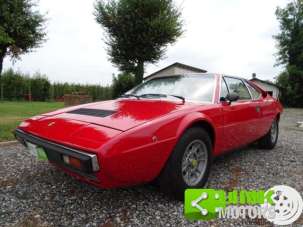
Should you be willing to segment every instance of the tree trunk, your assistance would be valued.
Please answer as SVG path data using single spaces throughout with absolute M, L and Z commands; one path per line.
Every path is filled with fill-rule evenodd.
M 3 54 L 1 49 L 0 56 L 0 81 L 1 79 L 2 72 L 3 66 L 3 62 L 5 54 L 4 52 Z
M 136 85 L 140 84 L 143 80 L 144 70 L 144 63 L 145 62 L 142 61 L 138 62 L 138 64 L 136 68 L 136 72 L 135 77 Z

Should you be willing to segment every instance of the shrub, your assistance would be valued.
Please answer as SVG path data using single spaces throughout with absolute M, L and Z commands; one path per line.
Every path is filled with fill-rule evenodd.
M 113 76 L 113 97 L 115 98 L 121 95 L 134 87 L 136 83 L 135 78 L 132 74 L 126 73 L 119 73 L 117 77 Z
M 50 96 L 50 82 L 45 75 L 41 75 L 40 73 L 36 73 L 30 81 L 31 93 L 33 101 L 34 100 L 40 101 L 44 101 L 49 100 Z
M 30 94 L 33 101 L 44 101 L 48 100 L 57 101 L 63 101 L 63 96 L 66 94 L 74 94 L 72 93 L 85 94 L 90 95 L 94 101 L 99 100 L 107 100 L 112 98 L 112 86 L 90 85 L 84 85 L 72 83 L 58 83 L 60 82 L 51 83 L 47 77 L 48 76 L 38 73 L 36 73 L 31 77 L 28 75 L 9 69 L 2 74 L 3 90 L 3 98 L 6 100 L 20 100 L 29 99 Z
M 11 69 L 8 70 L 2 74 L 2 79 L 3 93 L 4 99 L 13 100 L 21 100 L 24 98 L 24 94 L 28 91 L 29 87 L 28 88 L 29 81 L 29 77 L 26 75 L 19 72 L 15 72 Z

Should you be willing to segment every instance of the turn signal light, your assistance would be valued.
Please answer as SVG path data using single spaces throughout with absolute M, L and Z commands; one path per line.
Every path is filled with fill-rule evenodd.
M 81 166 L 81 161 L 79 159 L 69 156 L 64 155 L 63 158 L 64 163 L 68 165 L 72 166 L 78 169 L 81 169 L 82 165 Z

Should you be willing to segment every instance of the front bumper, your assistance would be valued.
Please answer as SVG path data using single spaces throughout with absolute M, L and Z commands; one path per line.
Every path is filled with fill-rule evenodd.
M 29 142 L 43 148 L 44 149 L 49 161 L 59 166 L 67 169 L 78 174 L 93 180 L 97 180 L 95 173 L 100 169 L 97 157 L 95 154 L 91 154 L 83 151 L 78 150 L 55 143 L 49 141 L 25 132 L 19 129 L 15 129 L 15 135 L 16 139 L 24 145 L 26 146 L 26 142 Z M 72 166 L 66 164 L 63 159 L 63 155 L 72 157 L 78 159 L 82 164 L 82 168 L 80 169 L 73 168 Z

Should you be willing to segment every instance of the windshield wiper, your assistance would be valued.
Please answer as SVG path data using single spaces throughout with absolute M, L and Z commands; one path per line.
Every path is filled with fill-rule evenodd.
M 173 95 L 168 95 L 182 100 L 183 103 L 185 103 L 185 98 L 183 96 Z
M 132 94 L 124 94 L 119 97 L 120 98 L 125 98 L 134 97 L 138 99 L 140 99 L 140 96 Z
M 139 96 L 139 98 L 151 97 L 155 96 L 153 97 L 160 97 L 167 98 L 169 96 L 177 98 L 182 100 L 182 103 L 185 103 L 185 98 L 181 96 L 176 95 L 162 94 L 155 94 L 151 93 L 149 94 L 144 94 Z

